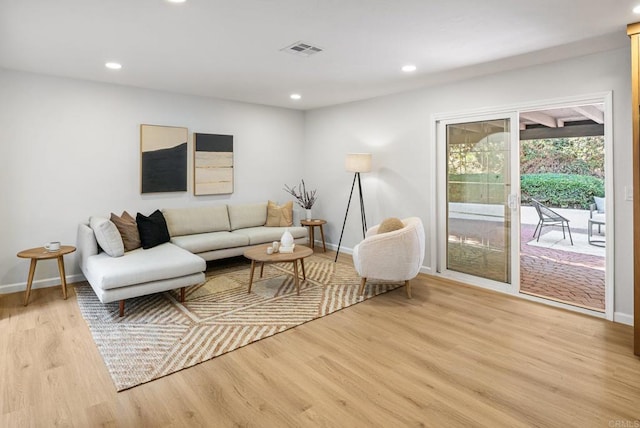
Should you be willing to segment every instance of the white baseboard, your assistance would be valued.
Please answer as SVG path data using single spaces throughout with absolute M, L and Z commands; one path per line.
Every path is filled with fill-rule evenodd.
M 427 274 L 431 275 L 432 273 L 432 269 L 430 267 L 422 266 L 420 269 L 420 273 Z
M 48 288 L 49 287 L 60 286 L 60 277 L 54 277 L 45 279 L 35 280 L 32 285 L 32 289 Z M 25 291 L 27 283 L 25 281 L 20 283 L 10 284 L 4 285 L 0 285 L 0 294 L 6 294 L 18 292 Z M 67 275 L 66 278 L 67 284 L 85 281 L 85 277 L 81 274 L 75 274 L 73 275 Z
M 614 312 L 614 316 L 613 318 L 614 322 L 616 322 L 632 326 L 634 325 L 634 320 L 633 315 L 628 314 L 619 312 Z
M 340 253 L 352 255 L 353 253 L 353 249 L 347 247 L 341 246 Z M 338 247 L 337 245 L 330 243 L 326 243 L 326 247 L 331 250 L 336 251 Z M 320 246 L 322 246 L 322 242 L 320 240 Z M 316 246 L 318 246 L 317 240 L 316 242 Z

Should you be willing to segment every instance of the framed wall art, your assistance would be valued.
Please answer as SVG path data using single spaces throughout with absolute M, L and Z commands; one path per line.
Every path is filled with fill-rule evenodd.
M 209 195 L 228 194 L 233 193 L 233 135 L 228 135 L 212 134 L 194 133 L 194 195 Z
M 187 162 L 188 150 L 187 146 L 188 136 L 188 128 L 141 124 L 140 129 L 141 161 L 141 193 L 174 192 L 187 191 Z

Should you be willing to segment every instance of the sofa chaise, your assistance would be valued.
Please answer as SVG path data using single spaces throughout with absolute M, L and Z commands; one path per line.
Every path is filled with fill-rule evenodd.
M 166 222 L 171 241 L 146 249 L 138 248 L 113 258 L 100 248 L 93 229 L 86 223 L 81 223 L 78 227 L 77 246 L 81 271 L 102 303 L 120 301 L 120 316 L 123 316 L 125 299 L 181 288 L 180 299 L 184 300 L 184 288 L 204 282 L 207 261 L 242 255 L 247 248 L 257 245 L 279 240 L 286 228 L 290 230 L 296 244 L 305 243 L 308 235 L 307 229 L 299 226 L 285 227 L 267 227 L 267 202 L 258 204 L 224 205 L 163 209 L 162 213 Z M 294 211 L 293 225 L 299 224 L 298 213 Z

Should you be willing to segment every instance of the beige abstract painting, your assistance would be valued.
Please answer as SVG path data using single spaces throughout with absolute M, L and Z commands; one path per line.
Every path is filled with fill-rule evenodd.
M 187 128 L 181 127 L 164 126 L 140 124 L 141 171 L 141 193 L 174 192 L 187 191 L 187 161 L 188 155 L 187 146 L 188 132 Z
M 198 196 L 203 195 L 209 195 L 228 194 L 233 193 L 233 135 L 210 134 L 194 133 L 194 195 Z

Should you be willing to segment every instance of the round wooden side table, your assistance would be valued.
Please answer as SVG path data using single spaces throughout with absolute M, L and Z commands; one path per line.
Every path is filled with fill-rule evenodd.
M 27 306 L 32 286 L 37 260 L 57 259 L 60 276 L 63 295 L 64 299 L 67 299 L 66 279 L 63 256 L 76 251 L 76 247 L 64 245 L 57 251 L 50 251 L 42 247 L 33 248 L 22 251 L 17 254 L 18 257 L 31 259 L 26 291 L 25 294 L 24 305 Z
M 325 220 L 319 219 L 315 219 L 307 220 L 305 219 L 300 221 L 301 225 L 308 227 L 309 231 L 309 247 L 313 250 L 315 245 L 314 230 L 315 226 L 319 227 L 321 235 L 323 247 L 323 252 L 326 252 L 326 247 L 323 229 L 323 225 L 327 223 Z

